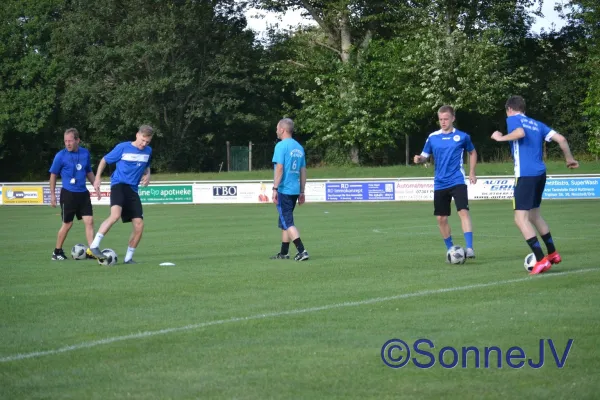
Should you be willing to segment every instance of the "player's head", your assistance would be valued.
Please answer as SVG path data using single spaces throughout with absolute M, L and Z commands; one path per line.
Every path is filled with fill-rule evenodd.
M 525 113 L 526 107 L 525 99 L 521 96 L 516 95 L 510 97 L 507 101 L 505 105 L 505 109 L 508 116 L 517 114 L 521 113 Z
M 277 125 L 277 131 L 276 129 L 278 139 L 284 139 L 292 136 L 294 132 L 294 123 L 292 119 L 288 118 L 284 118 L 279 121 Z
M 68 151 L 72 152 L 73 151 L 77 151 L 79 146 L 80 140 L 79 132 L 74 128 L 70 128 L 65 131 L 64 136 L 64 141 L 65 147 Z
M 138 130 L 136 134 L 136 141 L 134 142 L 134 146 L 141 150 L 145 148 L 151 142 L 153 135 L 153 128 L 149 125 L 141 125 Z
M 453 126 L 453 122 L 455 121 L 455 112 L 453 107 L 448 105 L 444 105 L 438 109 L 438 120 L 442 131 L 448 131 L 452 130 Z

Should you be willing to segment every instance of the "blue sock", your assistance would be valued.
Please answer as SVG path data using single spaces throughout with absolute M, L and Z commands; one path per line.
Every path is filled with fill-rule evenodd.
M 465 232 L 464 235 L 465 240 L 467 249 L 468 248 L 473 248 L 473 233 L 471 232 Z
M 445 244 L 448 250 L 449 249 L 453 246 L 452 236 L 448 236 L 450 237 L 444 239 Z

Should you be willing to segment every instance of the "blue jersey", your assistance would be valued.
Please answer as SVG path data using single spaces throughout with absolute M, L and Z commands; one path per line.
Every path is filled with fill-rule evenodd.
M 119 144 L 109 153 L 104 158 L 108 164 L 116 163 L 116 168 L 111 177 L 111 186 L 121 183 L 130 185 L 137 193 L 139 183 L 146 169 L 150 167 L 152 150 L 148 145 L 141 151 L 130 142 L 124 142 Z
M 292 138 L 288 138 L 281 141 L 276 145 L 272 161 L 275 164 L 283 164 L 283 175 L 281 181 L 278 186 L 278 192 L 283 194 L 294 195 L 298 195 L 300 192 L 300 169 L 306 167 L 305 154 L 303 147 L 298 142 Z
M 511 150 L 514 161 L 514 169 L 516 177 L 527 176 L 538 176 L 546 173 L 546 167 L 543 158 L 543 153 L 542 144 L 544 140 L 550 141 L 555 132 L 544 124 L 522 114 L 518 114 L 507 118 L 507 122 L 508 134 L 519 128 L 523 128 L 525 136 L 518 140 L 510 141 Z
M 79 147 L 77 151 L 71 152 L 66 149 L 64 149 L 57 153 L 50 168 L 49 172 L 53 174 L 61 176 L 62 183 L 62 187 L 72 192 L 83 192 L 87 191 L 86 184 L 86 177 L 88 173 L 92 172 L 90 158 L 90 154 L 87 149 Z M 74 177 L 76 183 L 72 184 L 71 181 Z
M 465 149 L 468 153 L 475 149 L 470 137 L 468 134 L 454 128 L 452 132 L 444 133 L 440 130 L 430 134 L 425 144 L 423 151 L 421 155 L 425 157 L 433 155 L 435 164 L 434 177 L 434 190 L 446 189 L 461 184 L 465 184 L 465 173 L 463 167 L 463 153 Z

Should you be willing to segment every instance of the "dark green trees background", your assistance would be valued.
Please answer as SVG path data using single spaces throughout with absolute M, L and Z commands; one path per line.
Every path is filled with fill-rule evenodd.
M 242 146 L 250 141 L 263 145 L 268 154 L 275 141 L 274 126 L 285 115 L 296 119 L 299 139 L 308 146 L 311 164 L 354 164 L 373 165 L 406 163 L 406 153 L 419 152 L 427 134 L 436 128 L 435 110 L 444 103 L 456 106 L 458 127 L 470 133 L 484 162 L 507 157 L 488 139 L 493 129 L 505 130 L 503 104 L 510 94 L 521 94 L 528 100 L 528 112 L 567 136 L 579 157 L 595 157 L 600 151 L 600 11 L 596 0 L 567 1 L 561 10 L 567 23 L 560 31 L 531 33 L 532 17 L 541 4 L 533 0 L 372 1 L 356 0 L 109 0 L 98 2 L 79 0 L 5 0 L 0 3 L 0 181 L 44 179 L 55 152 L 62 148 L 62 132 L 71 126 L 80 129 L 84 145 L 92 151 L 94 163 L 118 142 L 132 139 L 139 125 L 146 122 L 156 127 L 154 170 L 163 172 L 216 171 L 225 159 L 225 142 Z M 279 12 L 289 9 L 300 9 L 318 23 L 313 27 L 271 32 L 266 40 L 259 41 L 248 28 L 244 15 L 248 6 Z

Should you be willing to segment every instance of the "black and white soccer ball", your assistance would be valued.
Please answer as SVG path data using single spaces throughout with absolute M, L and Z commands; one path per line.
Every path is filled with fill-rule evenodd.
M 106 258 L 103 260 L 98 260 L 99 264 L 106 266 L 113 266 L 117 263 L 118 259 L 118 257 L 115 251 L 111 249 L 108 248 L 103 250 L 102 251 Z
M 459 246 L 453 246 L 449 249 L 448 249 L 446 257 L 448 262 L 451 264 L 464 264 L 466 261 L 466 254 L 465 249 Z
M 531 253 L 527 255 L 524 260 L 524 268 L 529 272 L 531 272 L 537 262 L 537 260 L 534 253 Z
M 87 246 L 83 244 L 77 244 L 72 247 L 71 251 L 71 255 L 74 260 L 82 260 L 86 259 L 86 256 Z

